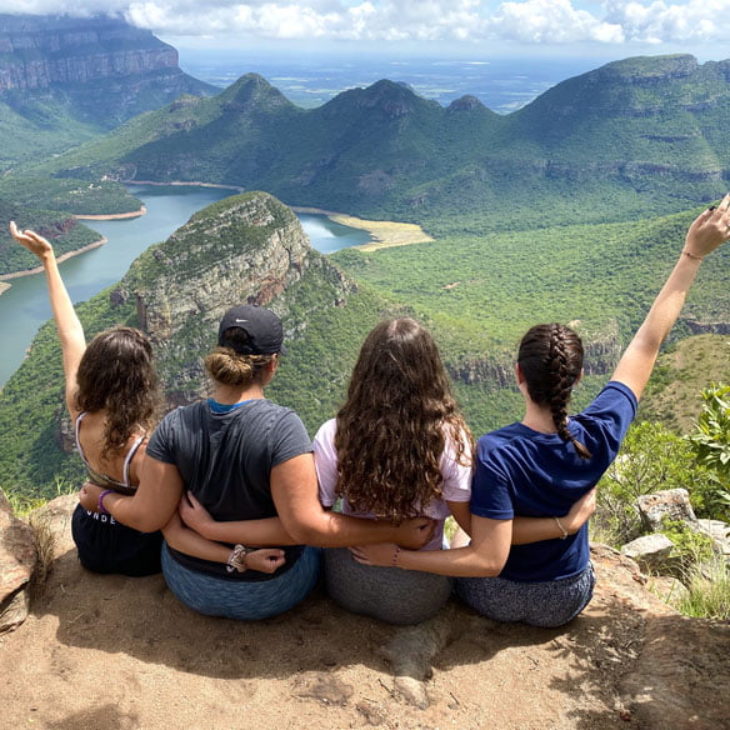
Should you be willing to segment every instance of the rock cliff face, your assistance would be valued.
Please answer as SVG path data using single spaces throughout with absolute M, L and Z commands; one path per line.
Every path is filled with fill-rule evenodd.
M 218 322 L 225 311 L 234 304 L 245 303 L 267 306 L 278 313 L 286 323 L 288 340 L 304 330 L 313 309 L 340 306 L 355 288 L 338 270 L 312 249 L 294 213 L 269 194 L 249 193 L 224 200 L 197 214 L 165 242 L 147 251 L 135 263 L 128 274 L 111 296 L 111 304 L 135 305 L 138 326 L 149 334 L 156 346 L 161 370 L 173 402 L 185 402 L 199 396 L 203 373 L 201 356 L 214 345 Z M 303 308 L 298 294 L 314 285 L 324 297 Z
M 78 105 L 84 121 L 98 122 L 109 127 L 143 111 L 156 108 L 172 101 L 182 93 L 201 95 L 213 93 L 216 89 L 183 73 L 179 67 L 177 51 L 147 31 L 135 28 L 119 19 L 105 17 L 89 18 L 71 18 L 67 16 L 27 16 L 0 15 L 0 99 L 21 110 L 27 98 L 62 91 L 71 95 L 73 103 Z

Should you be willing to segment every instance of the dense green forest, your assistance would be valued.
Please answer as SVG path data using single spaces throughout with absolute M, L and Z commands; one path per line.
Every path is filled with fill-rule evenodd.
M 523 331 L 538 321 L 568 321 L 578 328 L 587 344 L 587 376 L 576 394 L 576 409 L 588 402 L 606 380 L 628 338 L 643 317 L 681 247 L 684 232 L 695 211 L 626 224 L 588 225 L 475 237 L 459 237 L 366 253 L 350 249 L 326 258 L 310 250 L 304 276 L 272 303 L 283 316 L 289 337 L 288 350 L 269 396 L 298 410 L 312 432 L 337 410 L 362 338 L 380 317 L 407 314 L 424 322 L 435 334 L 471 427 L 479 434 L 520 416 L 521 398 L 511 382 L 515 347 Z M 63 410 L 60 353 L 50 323 L 40 331 L 28 359 L 0 393 L 0 437 L 5 445 L 0 458 L 0 485 L 29 494 L 52 494 L 57 476 L 80 477 L 80 460 L 61 451 L 59 426 Z M 250 229 L 235 220 L 229 236 L 220 242 L 207 240 L 205 230 L 214 231 L 236 201 L 251 196 L 240 196 L 216 203 L 195 216 L 186 227 L 140 256 L 120 285 L 99 295 L 80 308 L 89 336 L 114 322 L 139 323 L 134 293 L 170 287 L 186 298 L 186 288 L 199 288 L 201 275 L 226 257 L 236 255 L 245 244 L 252 252 L 270 241 L 270 229 Z M 730 297 L 725 280 L 730 251 L 722 250 L 706 262 L 673 336 L 728 321 Z M 200 357 L 212 341 L 213 325 L 202 331 L 192 318 L 171 343 L 162 346 L 160 368 L 171 396 L 188 391 L 187 377 L 199 388 Z M 291 212 L 281 207 L 270 207 L 270 223 L 273 227 L 291 225 Z M 659 367 L 657 389 L 669 376 Z
M 729 159 L 726 143 L 730 105 L 729 62 L 699 64 L 692 56 L 629 58 L 562 82 L 517 112 L 501 117 L 470 96 L 444 107 L 416 95 L 409 87 L 388 80 L 344 92 L 317 109 L 297 108 L 263 78 L 250 73 L 213 98 L 184 97 L 169 106 L 136 118 L 109 134 L 38 167 L 38 173 L 97 179 L 105 175 L 119 179 L 204 181 L 268 190 L 289 204 L 319 206 L 377 218 L 419 222 L 437 237 L 544 228 L 558 225 L 632 220 L 683 210 L 724 193 Z
M 100 239 L 100 235 L 65 213 L 37 209 L 3 199 L 0 193 L 0 274 L 4 274 L 36 268 L 38 264 L 37 258 L 16 244 L 10 236 L 7 227 L 9 220 L 15 220 L 21 228 L 32 227 L 53 241 L 55 250 L 58 256 L 74 251 Z

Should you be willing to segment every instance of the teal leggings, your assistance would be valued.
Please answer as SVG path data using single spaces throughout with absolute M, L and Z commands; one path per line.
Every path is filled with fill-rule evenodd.
M 163 542 L 162 553 L 162 571 L 169 588 L 178 599 L 193 610 L 202 614 L 244 620 L 257 620 L 281 614 L 297 605 L 311 592 L 317 583 L 320 571 L 321 552 L 318 548 L 306 547 L 294 566 L 280 576 L 259 582 L 228 580 L 193 570 L 183 566 L 171 557 L 167 545 Z

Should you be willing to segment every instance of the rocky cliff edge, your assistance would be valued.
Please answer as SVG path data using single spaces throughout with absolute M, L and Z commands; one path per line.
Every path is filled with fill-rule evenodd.
M 298 608 L 281 617 L 256 623 L 241 623 L 193 614 L 173 597 L 160 576 L 138 579 L 90 574 L 80 567 L 70 538 L 69 519 L 76 500 L 72 495 L 54 500 L 32 519 L 56 544 L 49 577 L 22 626 L 0 636 L 0 662 L 4 668 L 0 692 L 4 727 L 83 728 L 332 728 L 591 728 L 727 728 L 730 687 L 730 625 L 682 618 L 647 591 L 636 564 L 605 547 L 592 547 L 599 580 L 594 600 L 584 614 L 560 631 L 490 623 L 454 602 L 431 621 L 414 628 L 397 628 L 343 612 L 319 589 Z M 0 544 L 8 543 L 4 528 Z

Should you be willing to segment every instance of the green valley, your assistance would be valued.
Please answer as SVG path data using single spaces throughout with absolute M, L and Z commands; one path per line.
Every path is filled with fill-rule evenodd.
M 233 300 L 255 301 L 272 307 L 284 317 L 289 349 L 269 396 L 298 410 L 312 431 L 335 412 L 363 336 L 381 316 L 414 315 L 434 331 L 471 426 L 478 434 L 518 416 L 521 400 L 513 384 L 512 364 L 517 341 L 527 327 L 542 319 L 574 322 L 587 344 L 587 376 L 576 397 L 576 407 L 585 404 L 606 380 L 630 334 L 640 321 L 678 252 L 684 232 L 695 211 L 631 223 L 568 227 L 479 237 L 455 237 L 409 246 L 364 252 L 349 249 L 326 258 L 309 249 L 291 212 L 268 196 L 254 192 L 220 201 L 198 214 L 166 241 L 142 254 L 119 284 L 79 308 L 90 335 L 116 321 L 143 327 L 154 339 L 169 403 L 185 403 L 205 390 L 199 356 L 212 344 L 216 317 Z M 6 447 L 0 457 L 0 484 L 14 492 L 51 494 L 56 477 L 80 478 L 80 462 L 69 453 L 68 426 L 64 426 L 60 354 L 51 323 L 39 332 L 28 359 L 0 393 L 0 434 Z M 729 320 L 730 298 L 725 282 L 730 250 L 723 250 L 706 263 L 674 337 L 704 328 L 710 331 Z M 711 377 L 730 378 L 726 363 L 713 371 Z
M 725 147 L 730 105 L 729 62 L 699 64 L 691 55 L 626 59 L 558 84 L 522 109 L 506 116 L 494 114 L 473 97 L 464 97 L 445 107 L 420 97 L 404 85 L 387 80 L 343 92 L 318 109 L 297 108 L 263 78 L 250 73 L 213 98 L 186 98 L 133 120 L 108 135 L 37 168 L 40 173 L 96 179 L 104 176 L 122 180 L 201 181 L 268 190 L 290 204 L 317 206 L 370 217 L 419 222 L 436 236 L 544 228 L 571 223 L 603 223 L 680 211 L 724 193 L 729 157 Z

